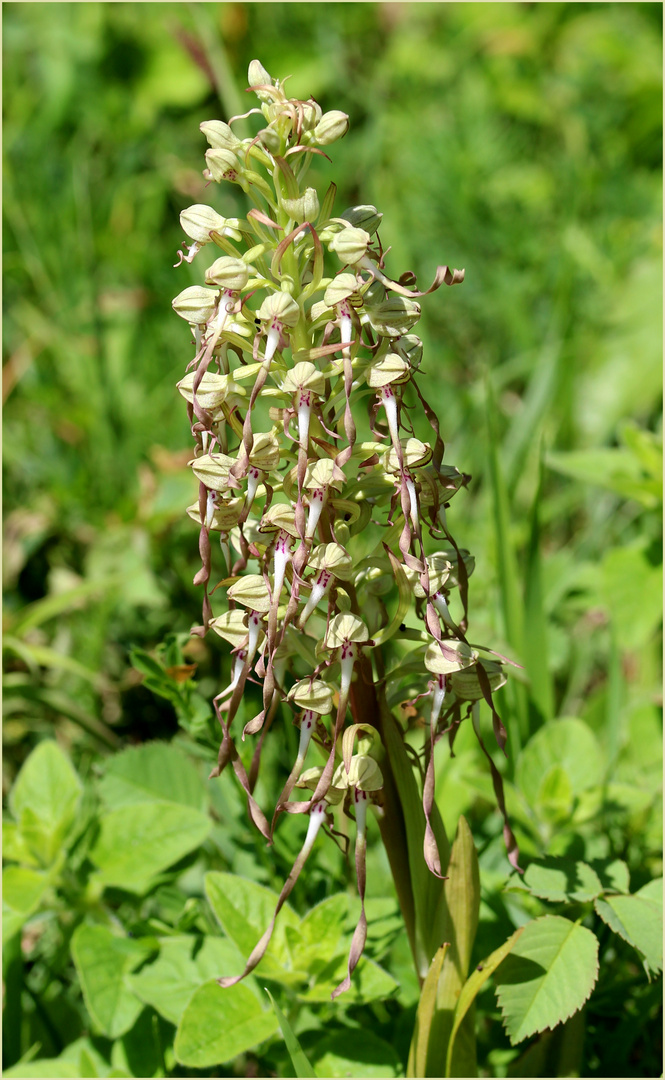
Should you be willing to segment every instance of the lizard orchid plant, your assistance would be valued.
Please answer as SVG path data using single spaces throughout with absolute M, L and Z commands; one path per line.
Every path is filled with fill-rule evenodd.
M 502 662 L 467 639 L 468 581 L 475 562 L 449 532 L 445 509 L 470 478 L 443 461 L 444 445 L 435 415 L 419 387 L 423 347 L 415 332 L 424 295 L 463 282 L 465 272 L 439 265 L 431 286 L 421 291 L 410 271 L 395 280 L 388 275 L 379 231 L 382 215 L 369 204 L 334 213 L 335 184 L 321 197 L 305 182 L 312 161 L 348 131 L 349 118 L 339 110 L 323 113 L 316 101 L 293 99 L 256 59 L 249 67 L 249 84 L 258 98 L 261 128 L 254 138 L 238 139 L 231 119 L 200 124 L 208 143 L 204 176 L 213 183 L 240 185 L 252 207 L 244 218 L 225 218 L 209 205 L 190 205 L 179 217 L 189 242 L 178 263 L 207 259 L 203 284 L 183 289 L 172 304 L 194 333 L 193 355 L 177 388 L 187 403 L 195 449 L 190 465 L 199 483 L 199 498 L 186 512 L 198 523 L 201 567 L 194 580 L 204 590 L 201 636 L 212 630 L 232 649 L 232 677 L 213 701 L 222 735 L 214 777 L 230 763 L 247 796 L 250 816 L 269 844 L 282 813 L 308 815 L 309 823 L 301 851 L 282 889 L 273 919 L 239 975 L 218 980 L 226 987 L 248 975 L 264 956 L 277 918 L 322 828 L 329 831 L 338 812 L 355 819 L 355 863 L 362 912 L 351 943 L 347 974 L 332 996 L 347 990 L 368 936 L 364 905 L 367 810 L 378 817 L 419 976 L 423 980 L 440 937 L 442 877 L 449 849 L 435 800 L 434 745 L 444 733 L 452 744 L 461 722 L 470 717 L 492 771 L 509 857 L 516 866 L 517 848 L 506 818 L 500 775 L 481 738 L 479 702 L 490 706 L 495 736 L 502 750 L 507 736 L 491 696 L 505 681 Z M 296 759 L 269 821 L 254 795 L 262 747 L 270 731 L 274 739 L 290 708 L 300 732 Z M 421 750 L 405 739 L 404 724 L 393 710 L 418 689 L 429 701 Z M 239 707 L 250 676 L 262 686 L 261 710 L 239 730 Z M 249 773 L 237 751 L 237 740 L 257 741 Z M 419 412 L 432 431 L 430 443 L 417 437 Z

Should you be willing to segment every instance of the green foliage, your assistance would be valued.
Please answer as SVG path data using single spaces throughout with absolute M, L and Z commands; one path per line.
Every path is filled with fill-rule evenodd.
M 243 956 L 219 930 L 204 893 L 205 874 L 235 875 L 278 892 L 300 843 L 297 822 L 283 822 L 270 854 L 248 826 L 243 797 L 228 778 L 206 785 L 215 737 L 209 700 L 231 677 L 218 645 L 188 638 L 197 616 L 194 526 L 179 515 L 195 496 L 182 454 L 187 428 L 171 397 L 181 358 L 170 313 L 179 209 L 208 197 L 191 165 L 202 148 L 198 122 L 247 109 L 240 93 L 249 59 L 259 54 L 270 70 L 294 72 L 288 90 L 349 113 L 352 123 L 335 162 L 339 205 L 372 200 L 385 211 L 389 263 L 429 276 L 438 258 L 467 268 L 464 287 L 423 310 L 426 392 L 454 461 L 474 479 L 453 504 L 455 533 L 477 557 L 470 611 L 479 637 L 520 663 L 498 709 L 510 729 L 505 794 L 526 870 L 522 888 L 510 881 L 487 768 L 463 723 L 451 755 L 444 739 L 436 747 L 438 806 L 450 836 L 464 814 L 479 852 L 481 900 L 469 975 L 458 1002 L 475 1001 L 478 1059 L 484 1075 L 659 1076 L 662 983 L 654 934 L 662 868 L 660 400 L 661 388 L 661 9 L 654 4 L 122 5 L 10 4 L 4 10 L 5 342 L 4 394 L 5 790 L 10 792 L 35 746 L 47 757 L 19 808 L 12 794 L 3 832 L 6 909 L 4 1059 L 8 1076 L 196 1075 L 172 1052 L 179 1021 L 192 997 L 218 975 L 241 970 Z M 285 950 L 314 983 L 270 981 L 271 991 L 318 1075 L 401 1075 L 405 1071 L 419 991 L 384 855 L 372 825 L 368 839 L 368 955 L 384 979 L 375 997 L 329 1007 L 320 971 L 345 952 L 358 912 L 342 891 L 348 876 L 338 850 L 317 845 L 291 899 L 300 922 L 285 929 Z M 568 1021 L 513 1048 L 501 1021 L 485 968 L 519 930 L 548 918 L 593 934 L 599 944 L 599 978 L 585 1006 Z M 199 814 L 213 821 L 203 840 L 161 866 L 134 891 L 101 882 L 92 860 L 100 824 L 125 806 Z M 137 966 L 119 976 L 116 999 L 141 1006 L 132 1028 L 116 1038 L 95 1033 L 70 944 L 79 927 L 109 931 L 116 942 L 147 942 Z M 294 1074 L 275 1025 L 269 1038 L 230 1064 L 206 1067 L 206 1075 Z M 391 708 L 411 695 L 408 651 L 420 626 L 408 617 L 386 645 L 396 669 Z M 296 740 L 267 754 L 264 773 L 286 778 Z M 156 751 L 120 752 L 129 743 L 174 739 L 179 723 L 188 733 Z M 266 778 L 256 790 L 263 806 L 277 795 Z M 392 616 L 399 604 L 397 587 L 380 601 Z M 257 981 L 256 1016 L 272 1017 Z M 244 723 L 261 707 L 250 687 Z M 503 517 L 496 516 L 497 476 L 503 481 Z M 418 702 L 400 720 L 418 725 Z M 222 212 L 246 212 L 235 195 Z
M 582 1007 L 594 987 L 598 972 L 598 943 L 591 931 L 558 916 L 543 916 L 527 926 L 501 968 L 498 978 L 498 999 L 511 1042 L 515 1045 L 536 1032 L 555 1027 Z

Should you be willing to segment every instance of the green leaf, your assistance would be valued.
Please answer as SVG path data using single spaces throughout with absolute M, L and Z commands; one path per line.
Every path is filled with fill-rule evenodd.
M 429 1075 L 443 1075 L 455 1008 L 467 977 L 478 924 L 480 904 L 480 884 L 478 858 L 472 834 L 465 817 L 460 816 L 444 883 L 444 894 L 447 910 L 447 917 L 444 927 L 444 940 L 451 941 L 451 947 L 444 958 L 437 989 L 436 1009 L 432 1021 L 429 1039 L 426 1070 Z M 451 1074 L 457 1076 L 475 1076 L 477 1071 L 475 1032 L 475 1013 L 472 1009 L 462 1022 L 463 1026 L 452 1057 Z
M 343 1032 L 335 1031 L 325 1036 L 309 1053 L 314 1060 L 317 1077 L 343 1078 L 352 1077 L 385 1078 L 396 1077 L 402 1074 L 402 1065 L 394 1048 L 369 1029 L 345 1028 Z
M 231 941 L 218 937 L 205 936 L 199 949 L 201 939 L 192 935 L 180 935 L 162 940 L 159 958 L 138 973 L 127 977 L 127 984 L 141 1000 L 155 1009 L 167 1020 L 177 1026 L 188 1002 L 197 988 L 206 981 L 224 974 L 231 966 L 241 967 L 244 961 Z
M 127 986 L 126 977 L 146 956 L 147 948 L 135 940 L 116 936 L 105 926 L 83 924 L 77 928 L 72 938 L 71 947 L 72 955 L 80 981 L 86 1006 L 93 1022 L 100 1032 L 111 1038 L 117 1038 L 132 1027 L 144 1005 Z
M 53 1078 L 53 1080 L 60 1080 L 60 1078 L 79 1078 L 81 1074 L 77 1063 L 64 1061 L 60 1058 L 45 1058 L 31 1061 L 24 1064 L 18 1064 L 11 1068 L 3 1071 L 3 1077 L 12 1078 Z
M 40 820 L 53 825 L 65 819 L 72 819 L 82 788 L 82 784 L 71 763 L 54 740 L 44 740 L 36 746 L 23 764 L 9 795 L 9 807 L 15 818 L 19 819 L 23 809 L 28 806 Z
M 23 867 L 11 866 L 3 868 L 2 879 L 2 895 L 3 917 L 2 932 L 3 942 L 7 940 L 22 927 L 27 918 L 36 910 L 49 883 L 47 876 L 41 872 Z
M 175 1037 L 174 1050 L 177 1062 L 198 1069 L 203 1069 L 229 1061 L 238 1055 L 252 1049 L 276 1033 L 279 1027 L 277 1018 L 272 1010 L 264 1011 L 257 997 L 246 985 L 239 983 L 223 989 L 214 979 L 197 988 L 181 1018 Z
M 563 857 L 550 857 L 530 863 L 521 879 L 516 874 L 511 876 L 507 887 L 520 888 L 537 897 L 556 903 L 589 901 L 602 894 L 604 886 L 596 870 L 586 862 Z
M 609 611 L 618 645 L 625 650 L 636 651 L 649 645 L 662 620 L 663 574 L 662 565 L 652 566 L 643 548 L 643 540 L 635 544 L 612 548 L 604 556 L 600 567 L 601 571 L 600 601 Z
M 601 751 L 593 732 L 586 724 L 576 718 L 563 718 L 546 725 L 537 731 L 520 753 L 516 769 L 516 782 L 527 801 L 533 805 L 538 799 L 541 784 L 552 767 L 557 764 L 564 769 L 570 781 L 572 792 L 574 796 L 587 789 L 598 785 L 603 775 L 603 761 Z
M 663 490 L 656 479 L 644 477 L 642 464 L 636 456 L 628 450 L 619 448 L 595 448 L 591 449 L 565 452 L 551 452 L 546 457 L 546 464 L 552 469 L 579 481 L 607 489 L 622 497 L 634 499 L 647 508 L 657 508 Z
M 314 1070 L 303 1051 L 297 1038 L 286 1018 L 275 1002 L 269 990 L 264 988 L 271 1002 L 279 1023 L 279 1026 L 292 1062 L 296 1077 L 301 1078 L 308 1078 L 312 1077 Z
M 190 807 L 163 802 L 149 802 L 123 806 L 101 818 L 99 835 L 90 853 L 91 860 L 99 869 L 96 879 L 105 885 L 114 885 L 139 893 L 146 890 L 153 876 L 163 871 L 200 845 L 210 832 L 212 821 L 208 816 Z
M 598 976 L 598 941 L 591 931 L 562 917 L 547 915 L 527 924 L 519 940 L 496 974 L 497 997 L 511 1045 L 515 1045 L 534 1033 L 554 1027 L 578 1011 L 590 995 Z
M 524 661 L 530 684 L 530 696 L 539 713 L 542 720 L 548 721 L 554 716 L 552 681 L 549 668 L 547 622 L 544 606 L 541 561 L 540 505 L 542 500 L 543 472 L 541 459 L 538 488 L 532 505 L 530 531 L 525 570 L 525 599 L 524 604 L 525 622 L 529 629 L 524 639 Z
M 232 975 L 240 972 L 247 958 L 267 928 L 273 916 L 279 898 L 275 892 L 248 879 L 233 874 L 211 871 L 205 876 L 205 891 L 214 913 L 226 935 L 237 947 L 243 959 L 237 971 L 220 972 L 220 975 Z M 285 967 L 290 965 L 291 956 L 285 934 L 286 926 L 297 928 L 299 924 L 298 916 L 288 904 L 284 904 L 278 917 L 271 941 L 258 969 L 266 976 L 283 977 Z
M 71 609 L 77 609 L 83 606 L 88 600 L 100 595 L 104 592 L 122 585 L 122 575 L 113 575 L 86 580 L 82 584 L 64 592 L 48 596 L 33 603 L 21 611 L 16 622 L 11 627 L 13 634 L 18 637 L 35 627 Z
M 26 760 L 20 771 L 9 796 L 9 808 L 19 824 L 19 830 L 26 842 L 44 865 L 50 865 L 59 854 L 65 835 L 75 816 L 82 789 L 82 784 L 71 763 L 53 740 L 45 740 L 37 745 Z
M 377 963 L 363 956 L 359 961 L 354 971 L 349 990 L 345 992 L 343 1001 L 359 1003 L 385 999 L 395 993 L 399 983 Z M 313 984 L 306 989 L 298 992 L 299 1000 L 311 1003 L 330 1003 L 332 990 L 340 983 L 347 973 L 348 956 L 346 950 L 344 954 L 339 956 L 319 971 Z
M 446 1063 L 445 1076 L 449 1077 L 451 1073 L 452 1054 L 457 1033 L 463 1020 L 482 987 L 514 947 L 523 931 L 521 926 L 498 948 L 484 961 L 476 968 L 463 985 L 455 1007 L 452 1030 L 450 1034 L 446 1056 Z
M 297 928 L 286 927 L 286 936 L 294 961 L 295 967 L 304 972 L 312 973 L 333 959 L 337 953 L 349 912 L 349 898 L 347 893 L 339 893 L 319 903 L 308 912 Z
M 663 877 L 653 880 L 649 882 L 635 893 L 635 895 L 641 897 L 649 899 L 659 903 L 662 908 L 663 901 Z
M 662 970 L 663 962 L 663 926 L 662 903 L 644 896 L 634 895 L 630 896 L 608 896 L 595 902 L 595 908 L 598 914 L 608 926 L 643 955 L 648 966 L 653 972 Z
M 407 1070 L 407 1077 L 425 1076 L 428 1049 L 432 1022 L 435 1013 L 438 984 L 445 955 L 450 946 L 450 942 L 444 942 L 434 955 L 428 972 L 423 984 L 417 1010 L 414 1031 L 410 1048 Z
M 554 763 L 541 780 L 536 801 L 537 808 L 548 821 L 563 821 L 569 818 L 573 807 L 573 798 L 572 785 L 567 773 L 562 765 Z
M 100 794 L 107 805 L 112 809 L 153 800 L 166 801 L 202 810 L 207 806 L 207 791 L 193 763 L 178 749 L 164 742 L 149 742 L 137 747 L 127 749 L 111 758 L 99 785 Z

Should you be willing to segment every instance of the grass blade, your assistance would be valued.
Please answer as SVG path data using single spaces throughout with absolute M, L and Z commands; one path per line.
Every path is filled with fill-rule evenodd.
M 288 1051 L 295 1071 L 295 1076 L 299 1078 L 310 1078 L 316 1075 L 313 1067 L 302 1049 L 298 1040 L 292 1028 L 287 1019 L 275 1002 L 269 990 L 264 988 L 269 997 L 272 1004 Z

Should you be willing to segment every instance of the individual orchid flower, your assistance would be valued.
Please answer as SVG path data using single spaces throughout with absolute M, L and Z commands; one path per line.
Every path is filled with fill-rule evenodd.
M 281 342 L 283 343 L 291 330 L 296 324 L 300 316 L 300 307 L 287 292 L 276 292 L 267 297 L 263 302 L 257 313 L 257 317 L 266 328 L 266 340 L 265 351 L 263 359 L 265 364 L 269 364 Z
M 314 577 L 307 583 L 311 585 L 310 595 L 298 620 L 298 627 L 303 628 L 311 615 L 320 602 L 327 596 L 335 579 L 348 580 L 352 572 L 352 560 L 347 551 L 340 545 L 335 543 L 318 546 L 310 555 L 307 566 L 315 571 Z

